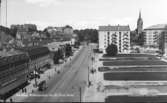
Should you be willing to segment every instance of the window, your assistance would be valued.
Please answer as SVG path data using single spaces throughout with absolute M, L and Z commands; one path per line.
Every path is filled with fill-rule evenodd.
M 108 36 L 110 35 L 110 32 L 107 32 Z

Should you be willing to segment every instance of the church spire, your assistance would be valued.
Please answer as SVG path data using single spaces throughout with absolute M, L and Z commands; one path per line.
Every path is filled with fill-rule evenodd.
M 141 15 L 141 9 L 139 12 L 139 17 L 137 23 L 137 33 L 138 31 L 137 35 L 138 34 L 142 33 L 143 27 L 143 21 Z
M 139 17 L 141 20 L 141 9 L 139 12 Z

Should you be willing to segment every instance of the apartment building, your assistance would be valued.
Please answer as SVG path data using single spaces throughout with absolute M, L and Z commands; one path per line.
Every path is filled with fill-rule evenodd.
M 167 24 L 156 24 L 158 25 L 154 25 L 149 27 L 145 29 L 144 28 L 145 36 L 145 46 L 150 46 L 157 47 L 158 49 L 159 45 L 160 41 L 159 41 L 161 37 L 161 34 L 166 31 L 167 31 Z
M 105 52 L 105 51 L 109 44 L 110 45 L 112 43 L 116 45 L 117 45 L 118 51 L 118 53 L 122 54 L 126 54 L 130 53 L 130 29 L 129 25 L 127 26 L 120 26 L 122 25 L 113 26 L 107 25 L 109 26 L 99 26 L 99 32 L 98 30 L 99 38 L 99 50 L 103 52 L 104 54 Z

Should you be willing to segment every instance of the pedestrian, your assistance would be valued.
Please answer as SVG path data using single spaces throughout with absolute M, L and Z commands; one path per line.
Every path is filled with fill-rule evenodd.
M 24 93 L 24 89 L 22 89 L 22 93 Z
M 13 99 L 11 97 L 10 99 L 10 103 L 13 103 Z
M 32 89 L 32 94 L 34 92 Z
M 27 93 L 27 89 L 25 87 L 25 93 Z

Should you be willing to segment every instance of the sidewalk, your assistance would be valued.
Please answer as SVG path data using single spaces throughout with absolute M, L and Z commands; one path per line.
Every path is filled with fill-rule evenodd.
M 94 61 L 93 65 L 94 63 L 93 68 L 96 69 L 96 72 L 93 74 L 90 73 L 90 81 L 91 81 L 93 85 L 88 88 L 89 87 L 86 87 L 83 97 L 83 102 L 105 102 L 104 98 L 105 100 L 105 96 L 106 97 L 104 92 L 102 91 L 98 91 L 103 88 L 101 87 L 103 86 L 100 86 L 103 79 L 103 73 L 102 73 L 98 71 L 98 67 L 100 67 L 102 65 L 100 61 L 98 60 L 100 59 L 102 55 L 96 54 L 95 55 L 95 63 Z
M 42 73 L 40 76 L 40 79 L 37 79 L 37 83 L 39 83 L 44 80 L 46 80 L 48 83 L 49 81 L 52 77 L 53 76 L 57 74 L 57 70 L 56 72 L 55 68 L 59 68 L 59 70 L 63 69 L 65 65 L 68 65 L 72 59 L 76 58 L 75 57 L 82 48 L 81 46 L 77 51 L 75 51 L 73 56 L 66 59 L 68 60 L 62 64 L 57 65 L 53 65 L 52 68 L 45 71 L 43 75 Z M 26 87 L 25 87 L 27 91 L 26 93 L 23 93 L 21 89 L 18 93 L 17 93 L 11 97 L 12 98 L 14 102 L 20 102 L 27 98 L 29 94 L 30 94 L 34 93 L 38 91 L 36 87 L 32 86 L 35 84 L 35 79 L 31 80 L 29 85 Z M 7 100 L 7 102 L 8 102 L 10 98 Z
M 93 85 L 92 87 L 91 85 L 88 89 L 88 86 L 85 90 L 83 97 L 83 102 L 105 102 L 105 99 L 104 101 L 105 97 L 105 93 L 103 92 L 101 92 L 97 91 L 97 87 L 98 89 L 97 85 Z

